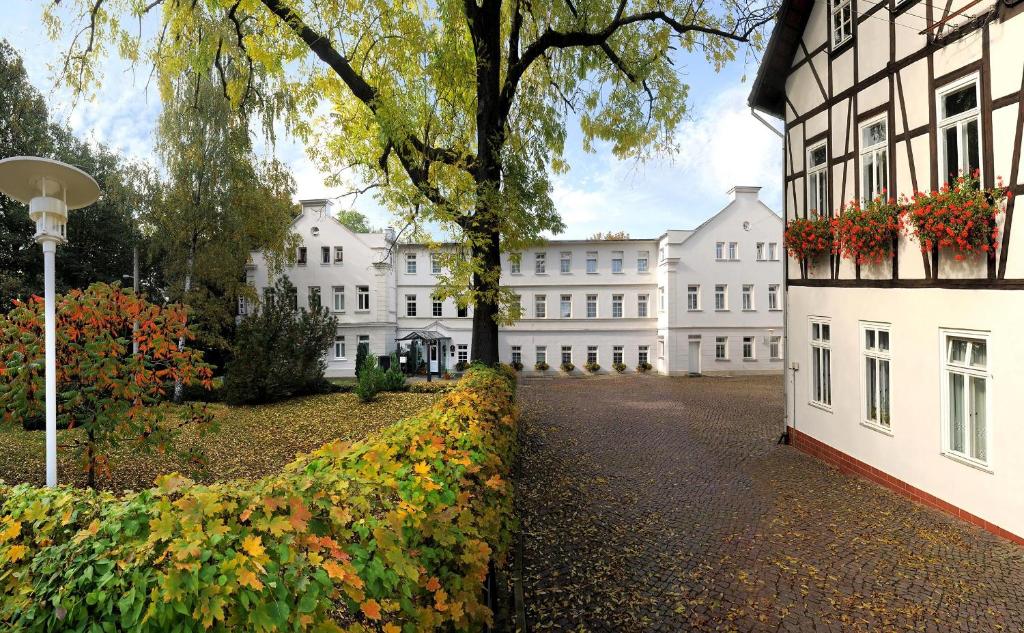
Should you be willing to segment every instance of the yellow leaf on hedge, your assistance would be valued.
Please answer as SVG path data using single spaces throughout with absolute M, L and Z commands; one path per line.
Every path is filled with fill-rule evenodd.
M 375 599 L 371 599 L 361 604 L 361 610 L 370 620 L 379 620 L 381 615 L 380 610 L 380 606 Z
M 486 485 L 493 489 L 499 489 L 503 486 L 504 482 L 500 476 L 501 475 L 494 475 L 486 481 Z
M 346 573 L 340 564 L 332 560 L 327 560 L 322 566 L 330 578 L 334 579 L 343 580 L 346 575 Z
M 246 569 L 241 569 L 238 573 L 238 579 L 239 585 L 251 587 L 253 589 L 258 591 L 263 588 L 263 584 L 252 570 Z
M 27 552 L 27 547 L 22 545 L 12 545 L 8 550 L 8 554 L 7 556 L 8 560 L 12 562 L 17 561 L 24 557 Z
M 414 469 L 417 474 L 425 476 L 429 473 L 431 469 L 430 465 L 423 461 L 421 461 L 415 465 Z
M 384 633 L 401 633 L 401 628 L 393 623 L 389 623 L 384 625 L 383 629 Z
M 0 533 L 0 543 L 8 541 L 18 536 L 21 530 L 21 522 L 13 521 L 6 526 Z
M 264 555 L 265 549 L 259 536 L 251 535 L 243 539 L 242 546 L 243 550 L 251 556 L 255 558 L 258 558 Z

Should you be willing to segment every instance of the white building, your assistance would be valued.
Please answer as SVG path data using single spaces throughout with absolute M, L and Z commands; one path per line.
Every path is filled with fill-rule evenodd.
M 623 362 L 631 372 L 643 361 L 662 374 L 757 372 L 782 372 L 781 218 L 758 200 L 758 187 L 735 187 L 732 202 L 694 231 L 670 230 L 658 238 L 619 240 L 553 240 L 526 252 L 503 255 L 503 284 L 521 296 L 522 319 L 500 331 L 500 356 L 504 362 L 519 361 L 531 372 L 538 361 L 546 361 L 554 374 L 565 359 L 581 370 L 589 360 L 600 364 L 602 374 L 612 371 L 613 363 Z M 339 321 L 337 341 L 328 355 L 329 376 L 353 375 L 356 344 L 367 340 L 372 354 L 381 355 L 396 350 L 396 340 L 419 331 L 443 337 L 430 361 L 431 370 L 443 370 L 471 357 L 472 308 L 461 308 L 452 300 L 437 301 L 433 295 L 442 264 L 425 245 L 397 243 L 391 249 L 386 234 L 356 234 L 336 221 L 326 200 L 305 200 L 292 228 L 302 239 L 296 263 L 283 270 L 297 289 L 296 306 L 326 305 Z M 255 252 L 247 272 L 248 282 L 263 293 L 273 284 L 264 258 Z
M 923 254 L 918 240 L 905 232 L 894 240 L 890 255 L 880 263 L 860 266 L 834 256 L 802 274 L 795 260 L 787 261 L 787 420 L 789 441 L 841 466 L 1010 538 L 1024 543 L 1024 436 L 1020 412 L 1024 407 L 1024 337 L 1020 337 L 1020 317 L 1024 312 L 1024 262 L 1011 200 L 996 220 L 1001 233 L 993 251 L 961 261 L 938 246 Z M 979 170 L 982 188 L 995 187 L 1000 176 L 1017 196 L 1024 193 L 1021 151 L 1024 122 L 1024 3 L 1019 0 L 951 0 L 942 4 L 915 0 L 785 0 L 750 98 L 750 106 L 782 119 L 785 126 L 785 216 L 788 222 L 817 211 L 832 216 L 846 200 L 867 198 L 884 189 L 890 196 L 935 190 L 958 172 Z

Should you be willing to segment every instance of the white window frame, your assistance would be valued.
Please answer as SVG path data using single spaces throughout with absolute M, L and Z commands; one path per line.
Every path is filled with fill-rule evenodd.
M 859 346 L 861 353 L 860 383 L 861 407 L 861 420 L 863 424 L 891 434 L 892 396 L 892 332 L 890 323 L 861 321 L 859 329 Z M 886 388 L 888 400 L 888 418 L 883 418 L 881 408 L 883 394 L 880 366 L 883 362 L 888 364 L 889 368 L 886 374 Z M 874 365 L 874 385 L 868 385 L 868 365 Z M 885 333 L 888 340 L 887 349 L 882 349 L 880 342 L 880 333 Z M 876 412 L 871 414 L 871 402 L 875 403 Z M 872 346 L 868 345 L 869 332 L 873 340 Z
M 729 242 L 728 247 L 728 257 L 729 261 L 739 261 L 740 257 L 739 256 L 738 246 L 738 242 Z
M 967 172 L 968 155 L 966 144 L 964 140 L 966 127 L 971 121 L 975 121 L 977 125 L 977 135 L 978 145 L 977 149 L 978 163 L 977 169 L 982 170 L 984 166 L 983 139 L 983 123 L 981 115 L 981 109 L 982 97 L 980 89 L 980 73 L 974 73 L 958 80 L 942 86 L 936 90 L 937 120 L 937 133 L 939 156 L 939 183 L 949 182 L 950 174 L 944 174 L 948 164 L 947 151 L 945 140 L 945 131 L 952 127 L 957 127 L 958 149 L 957 165 L 960 172 Z M 973 84 L 975 91 L 976 104 L 973 109 L 948 117 L 943 116 L 943 98 L 951 93 L 956 92 Z
M 587 362 L 588 364 L 592 362 L 599 365 L 599 350 L 598 346 L 594 345 L 588 345 L 587 350 Z
M 546 274 L 546 253 L 541 252 L 539 253 L 535 253 L 535 274 Z
M 692 312 L 701 311 L 700 294 L 700 284 L 689 284 L 687 287 L 687 310 Z
M 511 350 L 510 359 L 512 363 L 517 363 L 522 364 L 522 357 L 521 346 L 517 345 L 512 345 Z
M 889 125 L 887 115 L 882 115 L 859 125 L 859 132 L 861 136 L 860 163 L 862 200 L 869 201 L 888 190 L 889 157 L 888 153 L 889 139 Z M 885 132 L 882 140 L 873 144 L 865 144 L 865 133 L 870 127 L 881 123 Z
M 831 348 L 831 318 L 813 316 L 808 319 L 809 360 L 808 364 L 809 390 L 809 404 L 828 411 L 832 412 L 832 377 Z M 828 337 L 824 337 L 825 328 L 828 328 Z M 815 336 L 816 326 L 819 334 Z
M 535 363 L 547 363 L 546 346 L 535 346 Z
M 650 356 L 649 345 L 639 345 L 638 348 L 638 357 L 637 355 L 638 364 L 643 363 L 650 363 Z
M 406 261 L 405 274 L 417 274 L 417 254 L 413 252 L 408 252 L 410 253 L 406 253 Z
M 514 253 L 509 256 L 509 262 L 510 274 L 521 274 L 522 253 Z
M 335 246 L 334 249 L 334 260 L 333 258 L 334 263 L 339 264 L 344 263 L 344 250 L 343 246 Z
M 303 246 L 297 248 L 297 255 L 296 264 L 299 266 L 306 266 L 308 262 L 308 251 L 307 247 Z
M 456 350 L 457 355 L 456 358 L 457 362 L 462 363 L 468 363 L 469 361 L 468 344 L 458 344 Z
M 563 345 L 561 348 L 561 353 L 560 357 L 561 363 L 573 363 L 572 358 L 572 346 Z
M 828 184 L 829 180 L 828 171 L 828 142 L 822 141 L 808 148 L 806 157 L 807 189 L 806 212 L 809 218 L 813 214 L 824 216 L 830 215 L 828 199 Z M 812 155 L 819 149 L 825 149 L 825 161 L 818 165 L 812 165 Z
M 534 295 L 534 304 L 535 318 L 546 318 L 546 295 L 540 294 L 542 295 Z
M 611 314 L 612 318 L 623 318 L 624 314 L 623 305 L 624 299 L 624 295 L 620 294 L 612 294 L 612 305 Z
M 769 311 L 777 311 L 781 310 L 780 303 L 780 284 L 769 284 L 768 289 L 768 307 Z
M 829 0 L 829 37 L 831 44 L 833 50 L 845 44 L 853 38 L 855 26 L 853 16 L 853 0 Z
M 560 254 L 560 274 L 567 274 L 571 273 L 572 251 L 562 251 Z
M 612 349 L 612 364 L 622 364 L 624 357 L 624 346 L 620 345 L 615 345 Z
M 416 317 L 418 313 L 418 305 L 417 296 L 414 294 L 405 294 L 406 310 L 406 317 Z
M 778 261 L 779 258 L 778 253 L 778 242 L 769 242 L 768 245 L 768 261 Z
M 356 285 L 357 293 L 357 310 L 361 312 L 368 312 L 370 309 L 370 291 L 368 285 Z
M 769 338 L 769 356 L 770 360 L 782 360 L 782 337 L 779 335 L 771 335 Z
M 756 311 L 755 302 L 755 288 L 753 284 L 745 284 L 741 286 L 741 307 L 743 311 Z
M 589 319 L 594 319 L 598 318 L 598 294 L 588 294 L 586 297 L 586 317 Z
M 716 284 L 714 288 L 714 305 L 715 311 L 729 311 L 728 288 L 728 284 Z
M 637 316 L 640 318 L 647 318 L 649 315 L 649 294 L 639 294 L 637 304 Z
M 756 352 L 756 336 L 743 336 L 741 341 L 742 345 L 741 349 L 742 359 L 745 361 L 755 361 L 757 357 Z
M 332 261 L 331 254 L 331 248 L 328 246 L 321 246 L 321 265 L 330 265 Z
M 431 269 L 431 274 L 436 275 L 442 274 L 442 268 L 439 255 L 436 253 L 430 253 Z
M 594 251 L 589 251 L 586 255 L 586 274 L 598 274 L 598 252 Z
M 715 336 L 715 359 L 718 361 L 725 361 L 729 360 L 729 348 L 728 344 L 729 336 Z
M 756 259 L 758 261 L 766 261 L 765 252 L 765 242 L 757 242 L 755 247 Z
M 659 313 L 664 313 L 666 308 L 666 301 L 665 290 L 664 286 L 658 286 L 657 290 L 658 298 L 658 305 Z
M 438 318 L 443 317 L 443 301 L 435 298 L 432 301 L 432 316 Z
M 645 273 L 649 271 L 649 251 L 638 251 L 637 262 L 637 273 Z
M 990 338 L 990 332 L 961 329 L 942 328 L 939 335 L 941 360 L 940 368 L 942 437 L 942 453 L 953 460 L 973 466 L 988 472 L 992 472 L 994 446 L 992 441 L 993 393 L 992 386 L 994 377 L 990 372 L 993 348 Z M 955 450 L 951 445 L 949 377 L 951 373 L 963 375 L 966 395 L 963 403 L 965 408 L 964 451 Z M 985 381 L 985 403 L 984 458 L 974 457 L 975 450 L 970 408 L 973 399 L 969 385 L 971 379 L 981 379 Z M 973 345 L 968 346 L 966 362 L 962 363 L 949 361 L 950 342 L 955 339 L 984 343 L 986 352 L 986 361 L 984 369 L 972 365 Z
M 623 273 L 624 253 L 623 251 L 612 251 L 611 266 L 611 272 L 614 274 L 619 274 Z
M 334 355 L 334 360 L 346 360 L 346 356 L 345 335 L 336 335 L 335 338 L 333 347 Z
M 726 242 L 716 242 L 715 247 L 715 259 L 718 261 L 725 261 L 725 252 Z
M 572 319 L 572 296 L 567 294 L 561 294 L 559 302 L 559 318 L 566 319 Z

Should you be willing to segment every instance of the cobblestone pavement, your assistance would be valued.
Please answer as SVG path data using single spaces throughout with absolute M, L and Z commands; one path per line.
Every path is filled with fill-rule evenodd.
M 1024 631 L 1024 548 L 820 463 L 790 447 L 776 445 L 782 419 L 782 378 L 671 378 L 640 376 L 579 379 L 526 379 L 519 393 L 524 412 L 524 452 L 517 492 L 523 540 L 523 580 L 529 630 L 648 631 Z

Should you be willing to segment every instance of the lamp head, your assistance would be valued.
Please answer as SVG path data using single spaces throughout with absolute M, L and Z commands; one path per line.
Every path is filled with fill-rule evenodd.
M 95 180 L 83 171 L 73 166 L 47 158 L 18 156 L 0 160 L 0 192 L 15 200 L 28 205 L 30 218 L 36 223 L 36 242 L 62 242 L 66 240 L 67 210 L 82 208 L 95 202 L 101 193 Z

